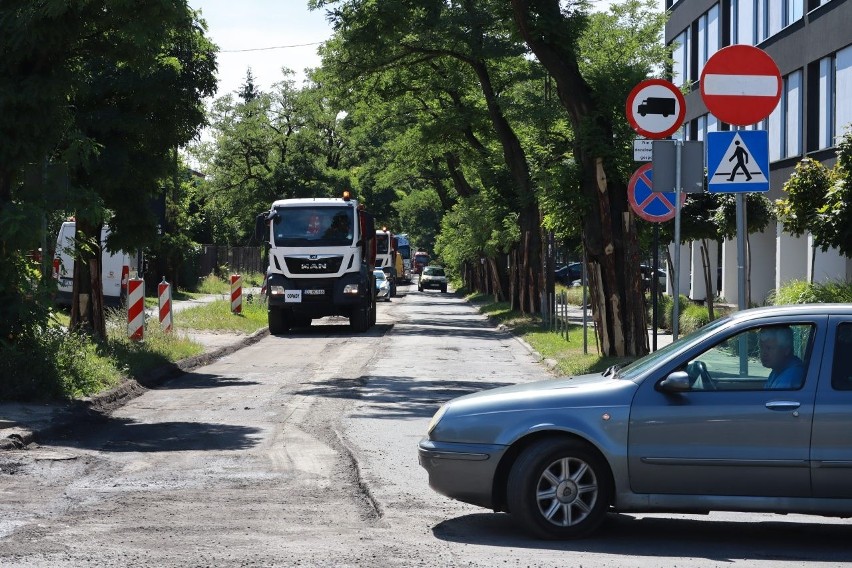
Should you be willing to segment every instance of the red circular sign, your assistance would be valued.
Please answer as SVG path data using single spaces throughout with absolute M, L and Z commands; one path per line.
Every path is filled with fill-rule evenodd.
M 720 120 L 733 125 L 744 126 L 751 125 L 769 116 L 780 100 L 782 89 L 781 75 L 775 62 L 764 50 L 748 45 L 737 45 L 725 47 L 714 54 L 705 65 L 700 78 L 700 88 L 702 99 L 710 112 Z
M 676 192 L 653 192 L 653 176 L 652 163 L 642 165 L 634 172 L 628 184 L 628 199 L 632 209 L 641 218 L 650 222 L 663 222 L 673 219 L 676 214 Z M 681 206 L 686 202 L 686 193 L 681 191 Z
M 684 97 L 677 87 L 670 82 L 660 79 L 650 79 L 641 82 L 633 88 L 626 101 L 626 116 L 632 128 L 641 135 L 653 139 L 659 139 L 668 137 L 680 128 L 684 120 L 686 109 Z

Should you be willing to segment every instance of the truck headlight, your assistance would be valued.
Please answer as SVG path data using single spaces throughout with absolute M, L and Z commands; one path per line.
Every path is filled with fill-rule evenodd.
M 344 286 L 343 293 L 345 295 L 355 296 L 359 295 L 359 284 L 348 284 Z

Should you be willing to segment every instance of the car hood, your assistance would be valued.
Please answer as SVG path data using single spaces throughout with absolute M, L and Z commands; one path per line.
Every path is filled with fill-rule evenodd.
M 634 382 L 596 373 L 561 379 L 538 381 L 491 389 L 453 399 L 445 405 L 441 419 L 434 430 L 434 439 L 457 442 L 509 444 L 516 438 L 536 429 L 554 427 L 568 431 L 582 431 L 584 422 L 591 420 L 597 421 L 602 413 L 608 413 L 614 418 L 627 416 L 632 398 L 637 386 Z

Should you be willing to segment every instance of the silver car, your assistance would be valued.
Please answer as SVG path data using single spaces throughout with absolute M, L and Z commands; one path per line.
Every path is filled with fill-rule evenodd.
M 530 383 L 489 390 L 452 399 L 437 411 L 419 445 L 419 459 L 434 490 L 449 497 L 486 508 L 510 513 L 523 528 L 542 538 L 580 538 L 593 532 L 610 512 L 706 512 L 717 510 L 852 516 L 852 304 L 814 304 L 746 310 L 715 321 L 676 342 L 622 368 L 612 367 L 603 373 Z

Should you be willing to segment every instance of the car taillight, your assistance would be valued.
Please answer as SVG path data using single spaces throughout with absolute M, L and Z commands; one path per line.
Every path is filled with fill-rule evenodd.
M 124 292 L 126 292 L 128 287 L 129 279 L 129 265 L 122 265 L 121 283 L 121 287 Z
M 58 280 L 59 276 L 60 261 L 58 258 L 54 258 L 53 261 L 53 278 Z

